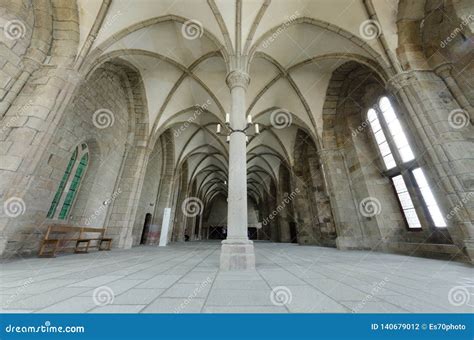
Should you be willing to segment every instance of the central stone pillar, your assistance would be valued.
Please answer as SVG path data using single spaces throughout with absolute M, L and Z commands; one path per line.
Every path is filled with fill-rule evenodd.
M 227 239 L 222 242 L 220 261 L 220 268 L 223 270 L 242 270 L 255 268 L 255 258 L 253 242 L 248 239 L 247 190 L 246 145 L 246 135 L 244 131 L 247 123 L 245 114 L 246 110 L 245 105 L 245 95 L 250 79 L 246 73 L 239 71 L 233 71 L 228 74 L 226 81 L 230 89 L 232 104 L 230 116 L 230 126 L 233 131 L 230 135 L 229 148 L 229 165 L 228 198 Z

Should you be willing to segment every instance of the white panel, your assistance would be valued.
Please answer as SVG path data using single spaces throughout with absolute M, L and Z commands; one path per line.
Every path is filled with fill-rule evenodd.
M 167 245 L 168 236 L 170 221 L 171 212 L 171 208 L 165 208 L 164 210 L 163 219 L 160 237 L 159 246 L 162 247 Z

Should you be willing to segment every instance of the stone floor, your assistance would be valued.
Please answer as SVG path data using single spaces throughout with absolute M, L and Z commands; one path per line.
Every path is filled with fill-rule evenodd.
M 473 312 L 474 300 L 473 292 L 474 280 L 472 266 L 460 263 L 362 251 L 341 251 L 334 249 L 288 244 L 256 243 L 257 271 L 223 272 L 218 270 L 220 247 L 219 242 L 190 242 L 162 248 L 141 246 L 128 250 L 117 250 L 79 255 L 66 255 L 51 259 L 30 258 L 2 263 L 0 283 L 2 312 L 105 313 L 180 313 L 218 312 L 283 313 L 358 312 L 362 313 L 429 312 Z

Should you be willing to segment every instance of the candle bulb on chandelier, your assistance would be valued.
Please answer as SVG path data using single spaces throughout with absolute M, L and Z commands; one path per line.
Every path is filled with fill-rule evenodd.
M 258 134 L 260 133 L 259 125 L 257 122 L 255 125 L 255 133 Z
M 217 134 L 220 134 L 221 132 L 221 124 L 217 124 Z
M 230 123 L 230 114 L 228 113 L 226 113 L 225 119 L 225 123 L 228 124 Z
M 249 115 L 247 117 L 247 122 L 248 124 L 252 124 L 252 117 L 253 116 Z

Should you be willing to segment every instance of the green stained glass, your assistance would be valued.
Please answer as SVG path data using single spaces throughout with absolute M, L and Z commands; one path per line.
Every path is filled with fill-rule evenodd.
M 53 217 L 55 213 L 65 186 L 66 184 L 72 169 L 76 160 L 78 151 L 77 148 L 76 148 L 73 154 L 70 159 L 65 172 L 61 180 L 49 210 L 47 215 L 48 219 Z
M 88 154 L 86 153 L 81 159 L 73 178 L 68 192 L 66 196 L 65 200 L 59 215 L 59 219 L 66 219 L 76 196 L 81 180 L 87 166 L 88 162 Z

